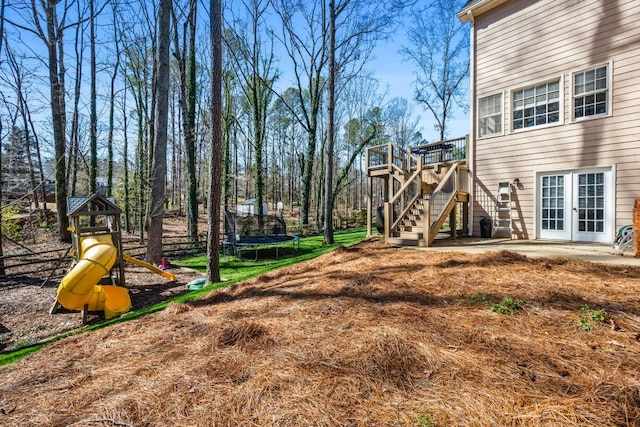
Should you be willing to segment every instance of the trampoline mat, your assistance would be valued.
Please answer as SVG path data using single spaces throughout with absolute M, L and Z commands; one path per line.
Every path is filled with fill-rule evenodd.
M 234 242 L 232 243 L 240 246 L 245 245 L 265 245 L 274 244 L 292 241 L 296 239 L 296 236 L 286 235 L 263 235 L 261 236 L 252 236 L 242 237 Z

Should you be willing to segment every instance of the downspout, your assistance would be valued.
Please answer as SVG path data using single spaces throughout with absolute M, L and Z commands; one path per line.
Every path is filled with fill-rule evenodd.
M 469 211 L 470 224 L 469 225 L 469 234 L 473 237 L 474 229 L 474 216 L 475 180 L 476 180 L 475 167 L 476 115 L 476 92 L 475 69 L 476 46 L 475 39 L 476 31 L 475 22 L 472 11 L 468 9 L 467 17 L 471 24 L 470 33 L 470 52 L 469 70 L 470 88 L 470 121 L 468 147 L 469 176 L 470 184 Z

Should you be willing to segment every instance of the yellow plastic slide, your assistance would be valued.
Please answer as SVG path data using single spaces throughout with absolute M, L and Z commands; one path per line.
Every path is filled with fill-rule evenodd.
M 126 254 L 123 254 L 123 260 L 132 264 L 134 264 L 147 269 L 166 278 L 170 281 L 176 281 L 176 276 L 169 272 L 164 271 L 152 265 L 145 262 L 132 257 Z
M 71 310 L 82 310 L 86 304 L 89 311 L 104 311 L 105 318 L 108 319 L 131 309 L 130 297 L 127 289 L 120 286 L 98 285 L 99 281 L 111 270 L 117 258 L 117 249 L 113 244 L 110 234 L 84 237 L 80 243 L 80 260 L 74 267 L 62 280 L 57 291 L 57 301 L 64 307 Z

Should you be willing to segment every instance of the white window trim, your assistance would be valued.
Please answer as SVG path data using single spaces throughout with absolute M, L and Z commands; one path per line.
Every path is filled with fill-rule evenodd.
M 509 118 L 508 122 L 509 126 L 509 131 L 511 134 L 531 131 L 564 125 L 565 105 L 565 83 L 564 75 L 558 75 L 549 78 L 533 82 L 509 89 Z M 558 122 L 552 123 L 548 123 L 541 125 L 536 125 L 529 127 L 525 127 L 518 129 L 513 129 L 513 116 L 514 112 L 513 107 L 513 93 L 531 87 L 551 82 L 559 80 L 559 118 Z
M 590 66 L 574 70 L 569 73 L 570 95 L 570 122 L 575 123 L 612 116 L 613 108 L 613 89 L 612 85 L 613 81 L 612 77 L 613 75 L 613 60 L 608 60 L 610 61 L 600 63 Z M 573 100 L 574 100 L 574 74 L 601 67 L 606 65 L 607 69 L 607 112 L 603 114 L 598 114 L 576 118 L 574 117 L 575 112 Z
M 505 108 L 504 91 L 499 91 L 491 93 L 485 94 L 477 97 L 476 102 L 476 117 L 475 124 L 477 139 L 486 139 L 503 136 L 505 135 Z M 490 97 L 496 95 L 500 95 L 501 103 L 501 116 L 500 120 L 501 124 L 501 130 L 500 132 L 489 134 L 491 135 L 480 136 L 480 116 L 479 114 L 480 100 L 484 98 Z

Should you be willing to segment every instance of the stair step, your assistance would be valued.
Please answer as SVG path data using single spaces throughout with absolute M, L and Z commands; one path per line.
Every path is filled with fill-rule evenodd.
M 424 246 L 424 240 L 406 239 L 398 237 L 389 237 L 387 242 L 391 245 L 406 246 L 420 246 L 420 247 Z
M 422 240 L 423 238 L 423 234 L 422 230 L 418 231 L 419 230 L 399 230 L 395 232 L 394 232 L 392 237 L 401 238 L 401 239 L 410 240 Z

